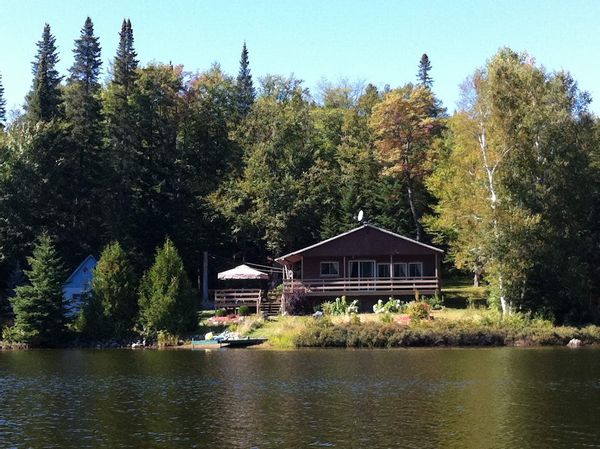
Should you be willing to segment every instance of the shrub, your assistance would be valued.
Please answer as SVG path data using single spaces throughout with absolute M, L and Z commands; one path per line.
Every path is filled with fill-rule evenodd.
M 406 312 L 409 316 L 412 322 L 417 322 L 424 319 L 428 319 L 431 308 L 427 302 L 423 301 L 412 301 L 407 305 Z
M 392 323 L 393 321 L 393 316 L 389 313 L 383 313 L 381 317 L 381 322 L 384 323 Z
M 240 306 L 238 311 L 238 315 L 243 316 L 247 316 L 250 314 L 250 310 L 248 306 L 247 305 L 244 305 Z
M 428 298 L 424 298 L 424 301 L 428 303 L 430 306 L 432 310 L 439 310 L 443 309 L 443 302 L 441 298 L 441 297 L 436 294 L 436 295 L 433 296 Z
M 353 314 L 350 315 L 350 318 L 349 323 L 353 325 L 359 325 L 361 324 L 361 320 L 358 314 L 353 313 Z
M 284 312 L 290 315 L 301 315 L 306 314 L 311 312 L 311 308 L 310 305 L 306 299 L 306 291 L 304 287 L 300 286 L 295 286 L 293 290 L 284 292 L 282 296 L 282 307 Z
M 532 324 L 527 327 L 510 326 L 503 325 L 501 321 L 488 324 L 468 319 L 452 321 L 443 319 L 424 322 L 417 326 L 400 326 L 394 323 L 384 323 L 373 321 L 357 324 L 340 322 L 333 324 L 328 318 L 320 320 L 313 320 L 299 330 L 294 341 L 296 346 L 315 347 L 399 347 L 422 346 L 491 346 L 514 345 L 564 345 L 572 338 L 578 338 L 585 344 L 600 343 L 600 327 L 590 326 L 582 328 L 568 327 L 548 327 L 546 323 Z
M 373 312 L 377 314 L 382 313 L 386 314 L 389 313 L 398 313 L 402 311 L 403 305 L 401 301 L 394 299 L 390 297 L 385 304 L 380 298 L 377 303 L 373 305 Z
M 227 311 L 224 309 L 216 309 L 215 312 L 215 316 L 218 317 L 223 317 L 227 316 Z
M 358 313 L 358 300 L 355 300 L 350 303 L 347 302 L 346 296 L 342 296 L 335 299 L 335 301 L 329 302 L 324 302 L 321 307 L 323 312 L 327 315 L 337 315 L 354 314 Z
M 169 333 L 165 331 L 159 331 L 157 335 L 158 337 L 158 346 L 160 347 L 171 346 L 176 346 L 178 343 L 179 339 L 177 335 L 174 335 Z
M 106 338 L 110 336 L 108 329 L 112 329 L 109 322 L 108 324 L 101 301 L 96 296 L 90 295 L 86 295 L 83 308 L 73 323 L 75 330 L 79 332 L 84 336 L 91 339 L 97 340 Z

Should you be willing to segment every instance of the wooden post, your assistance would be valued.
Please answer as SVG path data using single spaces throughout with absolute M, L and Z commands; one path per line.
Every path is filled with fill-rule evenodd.
M 346 265 L 347 261 L 346 260 L 346 256 L 343 256 L 343 272 L 342 270 L 343 276 L 343 289 L 345 292 L 346 288 L 346 278 L 347 274 L 346 269 Z
M 202 299 L 204 308 L 208 307 L 209 303 L 208 286 L 208 252 L 204 250 L 203 255 L 203 271 L 202 294 Z
M 200 257 L 198 257 L 197 264 L 197 303 L 199 303 L 201 307 L 204 307 L 204 302 L 202 296 L 202 279 L 201 262 Z
M 390 264 L 389 268 L 390 272 L 390 282 L 391 280 L 390 290 L 394 291 L 393 274 L 393 256 L 394 255 L 390 254 Z
M 436 289 L 436 293 L 439 294 L 440 294 L 440 286 L 438 268 L 438 263 L 439 265 L 438 259 L 438 255 L 436 251 L 435 258 L 435 275 Z

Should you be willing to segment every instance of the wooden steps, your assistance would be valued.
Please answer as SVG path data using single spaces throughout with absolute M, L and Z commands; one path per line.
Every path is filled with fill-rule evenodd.
M 278 316 L 281 312 L 281 294 L 275 294 L 270 292 L 267 298 L 262 300 L 260 303 L 260 311 L 263 315 L 268 316 Z

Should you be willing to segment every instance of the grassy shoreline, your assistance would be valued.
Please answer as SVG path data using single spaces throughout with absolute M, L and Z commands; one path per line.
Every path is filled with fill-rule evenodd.
M 282 349 L 319 347 L 360 348 L 437 347 L 474 346 L 564 346 L 573 338 L 578 339 L 585 345 L 600 344 L 600 327 L 591 325 L 583 327 L 555 326 L 548 321 L 532 319 L 519 315 L 503 319 L 497 314 L 487 311 L 457 311 L 449 310 L 434 314 L 433 320 L 404 324 L 399 323 L 394 316 L 383 319 L 381 315 L 367 314 L 352 318 L 344 316 L 319 318 L 305 317 L 280 317 L 270 320 L 251 318 L 239 325 L 239 331 L 244 335 L 269 338 L 268 347 Z
M 580 340 L 583 345 L 600 345 L 600 326 L 591 325 L 583 327 L 565 326 L 554 326 L 551 322 L 516 314 L 504 318 L 497 312 L 481 309 L 447 309 L 432 312 L 433 319 L 413 322 L 408 322 L 405 315 L 395 314 L 368 314 L 315 317 L 306 316 L 282 316 L 266 319 L 256 316 L 245 317 L 238 323 L 230 325 L 229 329 L 237 332 L 242 336 L 267 338 L 268 342 L 255 348 L 270 349 L 326 348 L 392 348 L 415 347 L 479 347 L 502 346 L 565 346 L 572 338 Z M 152 349 L 191 349 L 190 338 L 175 338 L 174 344 L 152 345 Z M 92 342 L 88 344 L 71 342 L 62 348 L 112 348 L 116 346 Z M 227 326 L 209 326 L 203 319 L 198 335 L 211 331 L 218 333 Z M 27 345 L 11 344 L 0 341 L 0 350 L 14 350 L 27 349 Z M 119 345 L 120 349 L 129 345 Z

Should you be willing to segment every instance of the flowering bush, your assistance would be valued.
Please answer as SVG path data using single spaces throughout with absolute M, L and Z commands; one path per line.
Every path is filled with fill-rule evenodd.
M 401 301 L 390 297 L 385 304 L 380 298 L 377 303 L 373 305 L 373 312 L 377 314 L 382 313 L 398 313 L 402 311 L 403 305 Z
M 327 315 L 335 315 L 354 314 L 358 313 L 358 299 L 348 303 L 346 297 L 342 296 L 335 299 L 335 301 L 329 302 L 324 302 L 321 307 L 323 312 Z
M 427 302 L 423 301 L 413 301 L 408 304 L 406 308 L 406 312 L 409 316 L 412 322 L 414 322 L 429 318 L 431 307 Z

